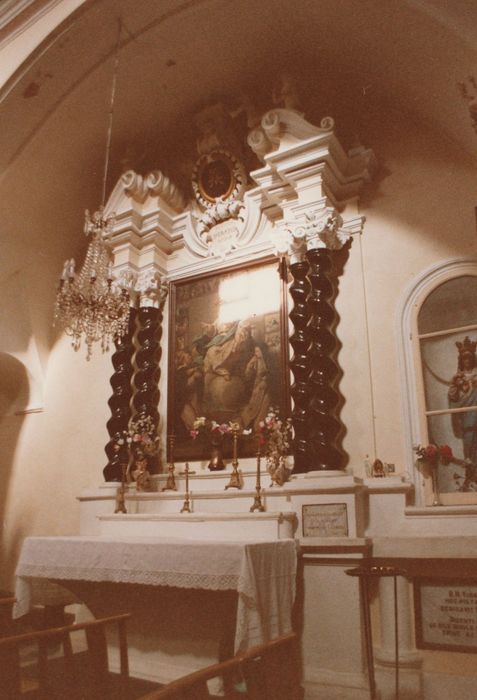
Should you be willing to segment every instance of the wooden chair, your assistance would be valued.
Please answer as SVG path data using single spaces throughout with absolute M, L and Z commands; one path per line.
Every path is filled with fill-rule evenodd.
M 95 697 L 103 699 L 121 697 L 127 698 L 129 674 L 126 632 L 126 622 L 130 615 L 122 614 L 77 624 L 25 633 L 0 639 L 0 664 L 1 696 L 3 700 L 17 700 L 24 697 L 39 700 L 58 700 Z M 106 632 L 106 626 L 116 624 L 119 638 L 120 662 L 120 679 L 119 688 L 114 685 L 109 671 Z M 20 666 L 21 648 L 37 651 L 37 677 L 32 679 L 27 673 L 32 667 Z M 87 648 L 86 652 L 74 653 L 70 634 L 79 631 L 84 631 Z M 54 645 L 56 653 L 62 647 L 64 655 L 57 658 L 48 658 L 48 650 Z
M 257 646 L 228 660 L 213 665 L 183 677 L 158 690 L 144 696 L 139 700 L 208 700 L 214 696 L 210 694 L 207 682 L 214 678 L 223 678 L 225 688 L 240 682 L 243 687 L 239 693 L 227 692 L 225 698 L 240 698 L 244 700 L 301 700 L 303 693 L 300 683 L 300 672 L 297 634 L 291 633 L 280 637 L 266 644 Z
M 8 636 L 13 633 L 12 608 L 16 600 L 14 596 L 9 596 L 0 598 L 0 637 Z

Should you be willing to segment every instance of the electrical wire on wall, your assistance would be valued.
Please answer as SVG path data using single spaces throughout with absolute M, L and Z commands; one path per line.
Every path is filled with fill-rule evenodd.
M 363 253 L 362 238 L 362 232 L 358 234 L 359 242 L 360 259 L 362 283 L 366 339 L 368 363 L 368 376 L 370 393 L 371 415 L 372 434 L 373 444 L 373 463 L 377 456 L 376 418 L 375 409 L 375 403 L 373 382 L 372 361 L 370 339 L 368 313 L 368 305 Z

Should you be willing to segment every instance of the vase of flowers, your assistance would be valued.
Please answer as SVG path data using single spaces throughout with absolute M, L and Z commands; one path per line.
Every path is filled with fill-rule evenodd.
M 196 439 L 203 435 L 210 443 L 211 451 L 210 460 L 208 466 L 209 471 L 219 471 L 224 470 L 226 465 L 223 460 L 223 440 L 225 435 L 231 434 L 232 430 L 229 424 L 220 424 L 203 416 L 196 419 L 190 432 L 192 439 Z
M 417 461 L 426 468 L 431 477 L 433 493 L 433 506 L 441 506 L 438 470 L 440 464 L 447 465 L 453 460 L 453 456 L 452 449 L 447 445 L 437 445 L 432 443 L 426 446 L 418 446 L 414 448 L 417 456 Z
M 259 450 L 265 449 L 267 468 L 272 480 L 272 484 L 283 485 L 289 478 L 292 470 L 287 464 L 287 457 L 290 453 L 290 449 L 292 436 L 292 424 L 290 418 L 281 418 L 277 410 L 272 407 L 264 420 L 259 423 L 258 434 Z
M 128 430 L 122 432 L 116 440 L 117 444 L 120 449 L 126 448 L 129 459 L 127 472 L 128 478 L 136 481 L 138 490 L 149 490 L 150 484 L 149 463 L 158 454 L 159 441 L 153 419 L 149 416 L 142 417 L 140 416 L 130 421 Z

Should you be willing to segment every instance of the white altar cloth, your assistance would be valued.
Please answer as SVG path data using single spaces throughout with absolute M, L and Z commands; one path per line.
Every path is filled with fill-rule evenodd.
M 13 617 L 21 617 L 30 609 L 32 602 L 32 578 L 63 580 L 127 583 L 213 590 L 236 590 L 238 594 L 235 652 L 241 651 L 291 631 L 291 615 L 296 587 L 297 548 L 294 540 L 290 539 L 267 542 L 226 542 L 200 541 L 172 538 L 92 537 L 77 536 L 73 537 L 29 537 L 24 542 L 16 571 L 16 603 Z

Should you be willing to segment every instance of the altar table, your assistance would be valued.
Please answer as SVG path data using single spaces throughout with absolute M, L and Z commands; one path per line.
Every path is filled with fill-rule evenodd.
M 72 537 L 30 537 L 25 539 L 16 571 L 16 580 L 14 617 L 19 617 L 27 613 L 32 604 L 32 584 L 35 579 L 144 584 L 148 585 L 206 589 L 219 591 L 236 590 L 238 594 L 235 646 L 236 653 L 291 631 L 291 615 L 296 587 L 297 546 L 294 540 L 288 539 L 265 542 L 233 542 L 188 540 L 175 538 L 127 537 L 76 536 Z

